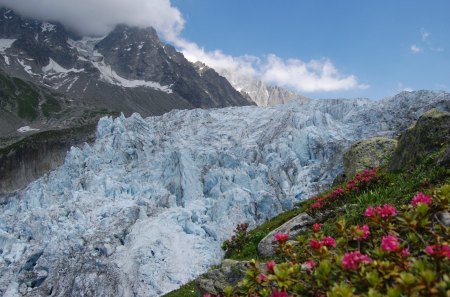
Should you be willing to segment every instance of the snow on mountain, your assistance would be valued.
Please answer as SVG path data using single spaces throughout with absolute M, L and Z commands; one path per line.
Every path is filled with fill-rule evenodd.
M 450 94 L 442 92 L 406 92 L 378 102 L 365 99 L 347 100 L 312 100 L 305 103 L 295 102 L 270 108 L 252 107 L 238 107 L 210 110 L 173 111 L 158 117 L 141 118 L 137 113 L 130 117 L 102 118 L 98 124 L 96 143 L 72 149 L 61 167 L 33 183 L 15 195 L 4 199 L 0 205 L 0 292 L 5 296 L 145 296 L 158 296 L 177 287 L 204 272 L 211 265 L 219 262 L 222 255 L 221 244 L 230 234 L 237 223 L 248 222 L 253 226 L 292 206 L 297 201 L 308 198 L 320 187 L 330 183 L 340 170 L 342 151 L 357 139 L 377 135 L 394 135 L 412 123 L 420 114 L 434 106 L 450 110 Z

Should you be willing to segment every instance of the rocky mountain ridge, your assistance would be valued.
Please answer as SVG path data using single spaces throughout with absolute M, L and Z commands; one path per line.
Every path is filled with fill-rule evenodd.
M 222 77 L 212 69 L 204 76 L 199 75 L 192 64 L 170 45 L 162 42 L 153 28 L 143 29 L 119 25 L 106 36 L 96 38 L 79 36 L 57 23 L 45 22 L 23 18 L 7 8 L 1 8 L 0 16 L 0 68 L 5 75 L 18 78 L 50 90 L 81 106 L 86 106 L 91 110 L 105 110 L 129 114 L 137 111 L 144 116 L 159 115 L 172 109 L 205 108 L 250 105 L 254 104 L 238 92 Z M 40 127 L 46 121 L 45 117 L 38 117 L 35 122 L 29 120 L 10 110 L 1 110 L 20 121 Z M 18 127 L 11 131 L 3 128 L 0 132 L 12 134 Z M 58 100 L 63 110 L 68 104 L 62 100 Z M 73 114 L 68 113 L 61 116 L 65 119 Z

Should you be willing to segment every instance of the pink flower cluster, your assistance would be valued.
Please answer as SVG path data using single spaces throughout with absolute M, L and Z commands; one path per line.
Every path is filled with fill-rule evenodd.
M 311 259 L 306 261 L 301 265 L 302 270 L 304 270 L 308 272 L 312 272 L 314 269 L 316 265 L 315 261 Z
M 273 260 L 271 260 L 266 263 L 266 267 L 268 271 L 273 272 L 276 265 L 275 261 Z
M 358 237 L 354 238 L 356 240 L 364 240 L 368 238 L 370 234 L 370 229 L 368 225 L 365 225 L 361 226 L 357 225 L 356 228 L 356 229 L 358 233 Z
M 325 236 L 319 241 L 314 239 L 310 240 L 310 245 L 313 249 L 318 250 L 325 246 L 328 247 L 334 247 L 336 246 L 336 242 L 334 238 L 329 236 Z
M 288 240 L 289 236 L 289 234 L 288 233 L 284 233 L 280 231 L 279 231 L 274 235 L 275 241 L 280 242 L 284 242 Z
M 421 192 L 420 192 L 414 196 L 411 201 L 411 203 L 413 206 L 417 206 L 420 202 L 421 203 L 428 205 L 431 203 L 431 199 L 433 199 L 429 196 L 428 196 Z
M 425 251 L 428 255 L 441 257 L 450 258 L 450 246 L 446 244 L 438 245 L 440 244 L 434 244 L 436 245 L 431 245 L 425 248 Z
M 372 207 L 370 206 L 366 209 L 364 215 L 368 218 L 372 218 L 377 216 L 383 218 L 392 217 L 396 215 L 397 211 L 395 207 L 391 205 L 387 204 L 385 204 L 382 206 Z
M 310 209 L 322 209 L 325 205 L 347 193 L 353 191 L 357 191 L 372 182 L 376 176 L 377 171 L 378 173 L 378 168 L 373 169 L 367 169 L 362 172 L 357 174 L 354 179 L 350 180 L 346 185 L 345 188 L 336 188 L 331 192 L 322 196 L 318 196 L 311 199 L 315 202 L 310 206 Z
M 354 251 L 354 252 L 345 253 L 342 259 L 342 264 L 344 268 L 345 269 L 349 269 L 354 270 L 358 269 L 358 268 L 361 263 L 365 264 L 369 264 L 373 261 L 372 260 L 368 255 L 363 254 L 358 251 Z
M 323 225 L 324 224 L 316 223 L 314 224 L 313 224 L 312 228 L 314 233 L 316 233 L 320 231 Z
M 386 252 L 395 252 L 399 250 L 400 246 L 400 244 L 398 238 L 394 235 L 388 235 L 383 237 L 382 236 L 381 246 L 382 250 Z
M 321 208 L 330 200 L 336 199 L 343 195 L 345 191 L 341 188 L 336 188 L 331 192 L 321 197 L 316 197 L 312 199 L 315 200 L 315 203 L 310 206 L 310 209 L 319 209 Z
M 350 191 L 355 190 L 357 190 L 363 186 L 371 182 L 375 177 L 377 172 L 378 172 L 378 168 L 373 168 L 375 169 L 367 169 L 365 170 L 361 173 L 357 173 L 354 179 L 346 183 L 346 190 Z

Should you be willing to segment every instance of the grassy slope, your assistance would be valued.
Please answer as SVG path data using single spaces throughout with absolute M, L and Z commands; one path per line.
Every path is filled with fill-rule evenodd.
M 388 203 L 398 206 L 409 202 L 412 196 L 419 191 L 426 192 L 434 188 L 443 184 L 450 183 L 450 168 L 435 167 L 431 165 L 432 156 L 430 159 L 425 161 L 412 172 L 390 173 L 383 169 L 381 171 L 381 177 L 379 181 L 364 192 L 348 196 L 339 203 L 333 205 L 334 209 L 343 205 L 351 206 L 344 208 L 343 212 L 338 215 L 343 215 L 349 224 L 363 223 L 364 219 L 362 215 L 367 206 Z M 226 255 L 226 258 L 240 260 L 261 259 L 257 252 L 257 246 L 260 240 L 266 236 L 269 232 L 295 216 L 308 210 L 311 201 L 305 201 L 298 204 L 296 208 L 280 214 L 251 231 L 249 239 L 239 250 Z M 193 297 L 197 295 L 193 281 L 181 288 L 166 295 L 170 297 Z M 336 234 L 335 225 L 335 217 L 330 217 L 322 223 L 324 223 L 324 232 L 332 236 Z

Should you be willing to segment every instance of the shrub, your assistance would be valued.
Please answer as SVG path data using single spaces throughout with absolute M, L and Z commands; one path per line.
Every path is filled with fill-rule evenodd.
M 227 253 L 234 252 L 239 252 L 240 247 L 242 247 L 244 242 L 248 239 L 249 235 L 247 229 L 248 229 L 248 225 L 247 223 L 243 223 L 237 225 L 234 231 L 234 235 L 229 240 L 225 240 L 222 245 L 222 249 Z
M 428 195 L 417 193 L 411 200 L 410 204 L 396 208 L 389 204 L 370 206 L 361 215 L 367 222 L 363 225 L 350 226 L 342 217 L 336 222 L 337 236 L 333 237 L 325 235 L 320 224 L 314 225 L 309 233 L 297 237 L 295 243 L 284 240 L 284 234 L 278 234 L 276 242 L 280 260 L 278 264 L 272 260 L 264 264 L 252 260 L 244 279 L 234 288 L 227 289 L 224 296 L 259 296 L 263 297 L 288 296 L 409 296 L 450 296 L 450 255 L 449 230 L 438 218 L 438 212 L 449 211 L 450 193 L 450 184 Z

